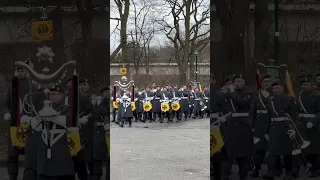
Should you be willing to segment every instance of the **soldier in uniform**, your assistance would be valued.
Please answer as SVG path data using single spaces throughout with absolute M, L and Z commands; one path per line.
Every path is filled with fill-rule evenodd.
M 45 93 L 44 93 L 42 88 L 36 84 L 34 84 L 34 87 L 38 86 L 39 87 L 40 87 L 37 91 L 32 93 L 32 103 L 31 105 L 33 109 L 34 107 L 32 114 L 31 112 L 30 117 L 26 116 L 25 117 L 25 118 L 29 125 L 27 132 L 27 136 L 25 146 L 25 152 L 24 169 L 23 180 L 33 180 L 37 178 L 37 168 L 38 144 L 40 140 L 41 142 L 41 132 L 37 130 L 39 126 L 38 121 L 36 116 L 38 112 L 42 109 L 43 105 L 43 102 L 46 98 Z M 23 115 L 20 120 L 24 119 Z M 33 122 L 35 123 L 30 123 Z
M 90 122 L 85 124 L 81 124 L 80 131 L 80 137 L 82 148 L 78 153 L 77 155 L 73 157 L 74 166 L 75 172 L 80 180 L 86 180 L 88 177 L 87 164 L 90 160 L 92 152 L 92 143 L 91 138 L 93 135 L 93 131 L 92 131 Z M 93 106 L 90 94 L 86 93 L 89 91 L 89 87 L 88 82 L 85 78 L 83 78 L 79 80 L 79 91 L 80 89 L 79 98 L 79 118 L 83 118 L 87 116 L 92 113 L 93 109 L 94 106 Z M 65 97 L 65 102 L 67 102 L 67 99 L 66 101 L 67 98 L 70 103 L 70 98 Z
M 39 141 L 38 148 L 38 162 L 37 160 L 38 168 L 37 172 L 38 174 L 37 180 L 74 180 L 74 170 L 73 163 L 69 147 L 66 133 L 64 133 L 62 137 L 51 147 L 51 152 L 52 156 L 49 160 L 48 157 L 47 146 L 42 139 Z M 71 109 L 64 105 L 63 98 L 63 91 L 58 85 L 50 89 L 50 100 L 52 103 L 54 109 L 62 115 L 67 115 L 67 121 L 66 126 L 69 127 L 68 119 L 68 115 L 69 111 L 66 110 Z M 65 129 L 66 127 L 56 124 L 56 129 Z
M 320 129 L 319 125 L 320 119 L 320 93 L 313 88 L 311 81 L 311 75 L 305 74 L 300 77 L 300 84 L 302 89 L 298 96 L 298 100 L 297 105 L 298 103 L 299 123 L 299 128 L 302 132 L 305 137 L 304 138 L 310 141 L 310 145 L 305 149 L 303 149 L 303 154 L 306 155 L 306 159 L 308 160 L 312 167 L 310 169 L 310 177 L 313 178 L 318 177 L 317 172 L 320 167 L 319 161 L 320 163 L 320 145 L 318 141 L 318 137 L 320 137 Z
M 205 112 L 208 118 L 209 116 L 210 118 L 210 87 L 206 88 L 204 88 L 203 96 L 203 100 L 206 107 Z
M 272 94 L 271 85 L 271 76 L 267 74 L 261 77 L 262 84 L 262 89 L 257 91 L 258 92 L 254 94 L 253 100 L 251 106 L 250 115 L 252 119 L 253 134 L 257 141 L 258 141 L 255 145 L 255 153 L 254 157 L 255 167 L 249 176 L 254 177 L 259 177 L 259 171 L 261 170 L 261 166 L 266 156 L 266 153 L 268 149 L 268 142 L 265 137 L 265 133 L 269 124 L 269 117 L 267 108 L 268 104 L 268 99 L 271 95 Z
M 216 83 L 215 76 L 211 76 L 211 81 L 212 89 L 211 93 L 212 101 L 210 101 L 212 109 L 211 108 L 211 113 L 210 124 L 212 124 L 218 120 L 219 122 L 220 120 L 220 131 L 222 135 L 222 132 L 221 125 L 225 123 L 225 121 L 221 117 L 228 113 L 228 109 L 227 104 L 225 100 L 225 95 L 222 93 L 220 91 L 215 85 Z M 214 180 L 221 180 L 222 178 L 222 172 L 223 162 L 227 160 L 227 152 L 225 146 L 224 146 L 221 151 L 213 155 L 210 160 L 211 164 L 212 170 L 209 171 L 213 173 Z
M 177 85 L 174 85 L 172 91 L 171 90 L 171 95 L 170 99 L 174 100 L 177 99 L 181 98 L 181 94 L 179 90 Z M 173 118 L 176 114 L 177 121 L 181 121 L 181 106 L 180 109 L 176 111 L 172 110 L 171 113 L 172 111 L 171 117 Z
M 119 108 L 114 108 L 113 106 L 112 111 L 112 116 L 113 118 L 111 122 L 116 122 L 116 117 L 118 109 Z M 114 102 L 117 101 L 117 97 L 118 98 L 121 98 L 119 96 L 119 92 L 114 92 L 113 91 L 113 95 L 115 93 L 116 95 L 114 96 L 117 96 L 112 98 L 116 98 L 116 99 L 113 99 Z M 118 87 L 118 84 L 116 83 L 115 82 L 114 86 Z
M 136 88 L 135 87 L 136 91 L 136 98 L 135 103 L 136 107 L 135 111 L 136 115 L 136 121 L 134 122 L 137 122 L 137 120 L 142 121 L 142 113 L 144 112 L 143 107 L 143 103 L 142 101 L 144 98 L 142 91 L 141 91 Z
M 194 88 L 190 89 L 189 94 L 189 118 L 191 118 L 194 111 L 194 107 L 195 101 L 194 90 L 192 89 Z
M 193 93 L 195 99 L 194 99 L 195 101 L 194 102 L 193 117 L 194 119 L 198 118 L 196 117 L 203 118 L 203 115 L 201 110 L 202 106 L 201 108 L 201 103 L 203 96 L 204 95 L 200 92 L 198 87 L 195 87 L 195 91 Z
M 181 105 L 180 110 L 181 112 L 180 119 L 184 113 L 184 120 L 186 121 L 188 117 L 189 113 L 189 94 L 187 90 L 185 89 L 183 89 L 181 93 L 182 98 L 181 96 L 180 107 Z
M 318 90 L 319 92 L 320 88 L 320 73 L 317 73 L 316 76 L 316 81 L 315 79 L 316 85 L 316 90 Z
M 10 177 L 10 180 L 17 180 L 19 170 L 18 159 L 21 154 L 24 154 L 24 150 L 25 149 L 12 146 L 11 138 L 9 134 L 8 139 L 8 153 L 7 160 L 8 168 L 7 166 L 8 173 Z M 22 101 L 27 94 L 31 92 L 30 86 L 26 71 L 21 67 L 17 67 L 17 76 L 19 80 L 19 92 L 18 97 L 20 100 L 21 103 Z M 11 89 L 7 92 L 9 92 L 8 99 L 6 100 L 7 108 L 8 108 L 10 112 L 6 113 L 4 119 L 9 121 L 11 118 L 11 113 L 15 111 L 16 107 L 16 104 L 12 104 L 11 95 L 12 90 Z M 19 118 L 21 116 L 24 114 L 28 114 L 23 107 L 19 106 L 21 107 L 19 108 L 20 112 L 15 112 L 20 114 Z
M 169 100 L 170 96 L 170 92 L 167 91 L 167 88 L 163 88 L 163 90 L 160 95 L 161 95 L 161 101 L 164 101 Z M 172 118 L 170 114 L 170 111 L 166 111 L 168 112 L 161 112 L 161 116 L 160 123 L 163 123 L 163 121 L 165 117 L 168 118 L 168 122 L 167 120 L 168 124 L 170 122 L 172 122 Z M 169 103 L 169 107 L 170 109 L 170 105 Z
M 284 92 L 284 88 L 282 83 L 280 80 L 276 80 L 276 81 L 272 83 L 273 92 L 273 96 L 269 99 L 268 106 L 267 106 L 270 118 L 269 125 L 265 136 L 269 143 L 269 151 L 271 160 L 269 165 L 272 170 L 272 172 L 276 172 L 276 168 L 278 168 L 278 163 L 281 156 L 283 156 L 284 168 L 286 172 L 285 180 L 290 180 L 294 178 L 292 172 L 292 165 L 293 159 L 292 155 L 294 150 L 293 143 L 289 137 L 288 132 L 292 132 L 289 125 L 290 121 L 288 120 L 289 116 L 294 123 L 298 116 L 294 97 L 288 95 Z M 272 177 L 268 179 L 273 179 Z
M 147 112 L 143 111 L 143 122 L 147 121 L 148 119 L 151 123 L 153 120 L 156 120 L 152 118 L 152 108 L 151 111 Z M 145 92 L 143 94 L 143 99 L 150 99 L 152 98 L 154 93 L 150 90 L 150 87 L 146 87 Z M 152 101 L 151 102 L 152 104 Z
M 121 119 L 120 127 L 123 127 L 126 120 L 129 124 L 129 127 L 131 127 L 132 123 L 133 114 L 131 106 L 131 95 L 129 90 L 126 90 L 125 94 L 121 97 L 120 101 L 121 109 L 120 115 Z
M 106 133 L 107 128 L 110 124 L 107 124 L 109 117 L 109 102 L 108 95 L 107 91 L 110 89 L 106 87 L 101 90 L 102 95 L 102 99 L 100 103 L 99 101 L 96 107 L 95 105 L 93 112 L 89 118 L 89 121 L 91 121 L 92 128 L 93 132 L 94 132 L 91 140 L 93 141 L 93 150 L 91 155 L 91 159 L 88 164 L 89 169 L 91 178 L 91 180 L 99 180 L 102 176 L 103 172 L 102 171 L 103 162 L 107 159 L 108 155 L 107 154 Z
M 252 132 L 251 121 L 249 117 L 249 112 L 252 99 L 252 94 L 244 91 L 245 80 L 243 78 L 241 74 L 233 76 L 233 80 L 234 84 L 229 87 L 229 92 L 227 95 L 227 99 L 230 104 L 229 105 L 231 114 L 231 118 L 227 118 L 227 140 L 226 138 L 228 148 L 230 152 L 231 157 L 235 158 L 239 167 L 240 180 L 246 180 L 249 168 L 248 165 L 252 163 L 251 157 L 254 153 L 254 147 L 253 136 Z
M 161 94 L 160 88 L 161 87 L 157 86 L 157 91 L 152 94 L 153 98 L 152 105 L 152 119 L 155 121 L 158 116 L 161 121 L 161 103 L 160 101 L 162 97 L 162 92 Z

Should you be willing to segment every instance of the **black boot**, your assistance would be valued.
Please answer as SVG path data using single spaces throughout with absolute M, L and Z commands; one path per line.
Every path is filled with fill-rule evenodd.
M 259 177 L 259 170 L 257 169 L 253 169 L 249 175 L 251 177 Z
M 263 179 L 272 180 L 274 180 L 274 174 L 269 170 L 268 169 L 267 173 L 262 176 Z
M 19 176 L 15 175 L 10 175 L 10 180 L 17 180 L 18 178 L 17 177 Z

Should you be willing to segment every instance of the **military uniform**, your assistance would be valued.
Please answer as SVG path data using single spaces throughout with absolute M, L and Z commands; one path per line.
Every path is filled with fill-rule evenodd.
M 176 100 L 181 98 L 181 94 L 179 90 L 176 88 L 175 88 L 171 91 L 170 95 L 171 93 L 171 95 L 170 99 L 172 100 Z M 175 111 L 173 110 L 171 111 L 171 115 L 172 119 L 176 114 L 177 121 L 180 121 L 181 119 L 181 108 L 180 106 L 179 110 Z M 178 102 L 180 103 L 179 99 Z M 171 105 L 170 106 L 171 108 Z
M 143 104 L 142 100 L 144 99 L 143 93 L 139 91 L 134 94 L 136 94 L 136 98 L 135 102 L 136 108 L 135 112 L 136 114 L 136 123 L 138 119 L 140 122 L 142 119 L 142 113 L 144 112 L 143 108 Z
M 121 120 L 120 127 L 123 127 L 126 120 L 129 123 L 129 127 L 131 127 L 132 123 L 133 114 L 131 106 L 131 96 L 133 96 L 129 94 L 125 94 L 121 97 L 120 102 L 120 104 L 121 108 L 119 108 Z
M 19 170 L 18 159 L 21 154 L 24 154 L 24 148 L 20 148 L 12 146 L 10 131 L 8 133 L 8 156 L 7 154 L 8 165 L 7 169 L 10 177 L 10 180 L 17 180 Z M 27 94 L 32 92 L 30 88 L 29 80 L 26 78 L 22 79 L 19 79 L 19 85 L 18 90 L 19 88 L 18 98 L 21 103 L 21 105 L 24 98 Z M 16 113 L 20 115 L 17 117 L 21 117 L 24 113 L 28 115 L 28 113 L 24 111 L 23 106 L 20 106 L 19 110 L 21 111 L 19 112 L 16 111 L 16 103 L 12 104 L 11 94 L 12 90 L 7 91 L 10 93 L 7 100 L 7 106 L 10 111 L 11 116 L 17 116 L 12 113 Z M 18 68 L 19 71 L 22 68 Z M 30 102 L 30 99 L 27 100 Z M 27 108 L 29 107 L 24 107 Z
M 203 92 L 203 98 L 204 104 L 206 107 L 205 112 L 208 118 L 210 115 L 210 88 L 209 88 L 207 89 Z
M 294 97 L 292 97 L 284 93 L 280 94 L 276 95 L 275 94 L 270 98 L 267 106 L 270 117 L 269 125 L 266 133 L 269 137 L 269 152 L 271 156 L 270 167 L 274 173 L 277 168 L 277 164 L 279 160 L 281 155 L 283 155 L 284 167 L 286 171 L 286 179 L 290 180 L 293 178 L 292 171 L 292 167 L 293 157 L 292 155 L 294 150 L 293 143 L 290 138 L 288 134 L 290 121 L 288 119 L 290 115 L 294 123 L 297 118 L 297 111 Z M 272 86 L 282 86 L 281 81 L 277 81 L 272 84 Z
M 251 121 L 249 117 L 249 112 L 252 99 L 252 93 L 247 93 L 242 89 L 238 88 L 233 92 L 228 93 L 227 98 L 229 103 L 229 112 L 231 112 L 231 118 L 227 118 L 227 132 L 226 136 L 227 146 L 230 152 L 230 156 L 235 158 L 237 162 L 239 167 L 239 171 L 240 179 L 246 179 L 249 168 L 248 165 L 252 163 L 251 157 L 254 153 L 254 147 L 253 136 L 252 132 Z M 241 75 L 234 77 L 234 82 L 237 78 L 242 79 Z
M 203 93 L 199 91 L 195 91 L 194 93 L 193 91 L 194 99 L 195 97 L 194 102 L 193 117 L 194 119 L 198 117 L 203 118 L 202 109 L 201 102 L 203 97 Z
M 182 95 L 180 102 L 180 108 L 181 114 L 180 118 L 181 117 L 183 113 L 184 115 L 184 119 L 187 120 L 189 112 L 189 93 L 185 90 L 181 92 L 181 97 Z
M 160 101 L 162 97 L 162 95 L 160 91 L 157 91 L 153 93 L 152 109 L 152 119 L 155 120 L 156 120 L 157 115 L 161 121 L 161 103 Z
M 41 136 L 41 132 L 35 130 L 36 127 L 32 127 L 30 123 L 27 131 L 27 135 L 25 147 L 25 152 L 24 169 L 23 180 L 33 180 L 37 178 L 37 173 L 38 145 L 39 141 L 42 141 Z M 35 119 L 36 114 L 35 113 L 40 111 L 43 106 L 43 102 L 46 98 L 44 93 L 42 89 L 40 89 L 36 92 L 32 92 L 32 104 L 34 107 L 34 111 L 36 111 L 32 113 L 30 119 L 31 117 L 30 122 L 34 120 L 37 125 L 35 126 L 39 126 L 41 124 L 38 124 L 37 119 Z
M 320 126 L 319 128 L 320 122 L 320 93 L 313 88 L 306 90 L 300 91 L 298 98 L 297 106 L 298 104 L 299 122 L 298 126 L 304 136 L 304 140 L 310 141 L 310 145 L 307 148 L 303 149 L 303 153 L 307 156 L 307 160 L 309 161 L 312 166 L 310 170 L 311 172 L 310 177 L 317 177 L 317 172 L 320 167 L 320 145 L 318 139 L 320 136 Z M 300 78 L 300 84 L 307 83 L 311 83 L 311 78 L 308 74 Z
M 227 114 L 228 112 L 228 108 L 227 104 L 225 100 L 226 97 L 216 88 L 214 88 L 211 92 L 212 101 L 210 102 L 212 107 L 211 111 L 212 111 L 210 120 L 210 124 L 212 124 L 216 121 L 219 121 L 219 117 L 220 117 Z M 223 164 L 228 158 L 228 153 L 226 148 L 225 144 L 221 151 L 213 155 L 210 160 L 211 162 L 211 168 L 210 172 L 212 173 L 215 180 L 219 180 L 222 178 Z M 222 127 L 225 126 L 225 122 L 220 121 L 220 131 L 223 137 L 223 131 Z
M 50 147 L 51 151 L 49 156 L 48 148 L 47 144 L 41 139 L 38 144 L 37 157 L 37 166 L 38 180 L 42 180 L 67 179 L 74 180 L 74 170 L 72 158 L 70 152 L 67 136 L 68 135 L 64 132 L 60 138 Z M 61 116 L 66 116 L 66 126 L 70 127 L 71 120 L 69 115 L 70 111 L 70 106 L 65 106 L 63 99 L 61 101 L 53 104 L 53 107 L 58 113 L 59 111 Z M 67 127 L 57 124 L 51 126 L 56 128 L 55 129 L 63 131 Z M 57 85 L 56 87 L 52 88 L 51 91 L 52 93 L 54 91 L 63 93 Z
M 166 122 L 172 122 L 172 118 L 171 115 L 170 110 L 166 111 L 166 112 L 161 111 L 161 115 L 160 124 L 161 122 L 162 124 L 165 117 L 169 120 Z M 170 92 L 166 91 L 162 91 L 164 92 L 161 92 L 161 104 L 165 102 L 163 101 L 168 101 L 169 105 L 169 109 L 170 109 L 170 102 L 169 104 L 170 96 Z
M 255 167 L 256 168 L 253 172 L 252 176 L 257 177 L 262 164 L 265 158 L 267 150 L 268 150 L 268 142 L 266 138 L 265 137 L 265 133 L 269 124 L 269 117 L 267 108 L 268 102 L 268 98 L 270 97 L 270 93 L 266 90 L 259 90 L 258 92 L 254 94 L 254 98 L 252 103 L 251 110 L 252 123 L 254 139 L 259 140 L 255 145 L 255 153 L 254 157 Z M 267 92 L 263 94 L 263 91 Z
M 92 180 L 99 180 L 102 176 L 103 172 L 102 171 L 103 162 L 107 160 L 108 158 L 107 151 L 106 136 L 106 132 L 105 125 L 109 126 L 109 124 L 107 124 L 109 117 L 109 102 L 108 98 L 103 98 L 100 103 L 99 101 L 94 109 L 92 114 L 89 118 L 89 122 L 90 120 L 91 122 L 93 133 L 92 139 L 93 150 L 91 155 L 91 159 L 88 164 L 91 177 Z M 107 90 L 105 87 L 102 91 Z
M 190 119 L 194 111 L 195 97 L 194 92 L 195 91 L 191 90 L 189 92 L 189 117 Z

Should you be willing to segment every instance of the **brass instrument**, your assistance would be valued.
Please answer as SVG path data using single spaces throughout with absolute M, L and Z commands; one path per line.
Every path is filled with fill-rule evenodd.
M 120 98 L 120 102 L 126 110 L 126 109 L 130 104 L 133 112 L 134 111 L 136 107 L 135 106 L 135 98 L 134 81 L 132 80 L 128 82 L 127 81 L 127 77 L 123 75 L 120 81 L 115 81 L 114 89 L 115 89 L 114 93 L 116 94 L 116 89 L 117 85 L 119 87 L 119 91 L 124 91 L 131 90 L 131 99 L 124 95 Z M 114 97 L 114 103 L 115 105 L 117 101 Z M 131 101 L 129 105 L 129 100 Z M 113 96 L 116 97 L 116 95 Z
M 285 117 L 286 116 L 289 123 L 290 130 L 287 133 L 291 140 L 292 140 L 294 148 L 295 148 L 292 153 L 292 155 L 299 155 L 300 158 L 303 166 L 306 170 L 307 171 L 309 171 L 310 167 L 310 163 L 309 165 L 308 163 L 304 155 L 303 155 L 301 150 L 306 148 L 310 145 L 310 141 L 305 140 L 301 134 L 295 123 L 292 118 L 288 113 L 285 113 Z M 299 136 L 297 137 L 296 138 L 296 133 Z

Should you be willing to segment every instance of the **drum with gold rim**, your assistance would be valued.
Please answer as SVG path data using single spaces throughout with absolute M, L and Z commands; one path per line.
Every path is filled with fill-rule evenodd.
M 169 103 L 162 103 L 161 106 L 161 110 L 162 112 L 166 112 L 170 110 L 170 108 Z
M 173 111 L 178 111 L 180 108 L 180 104 L 177 100 L 176 102 L 172 102 L 171 107 Z
M 150 101 L 147 102 L 143 104 L 143 108 L 145 112 L 149 112 L 152 108 L 152 105 Z

